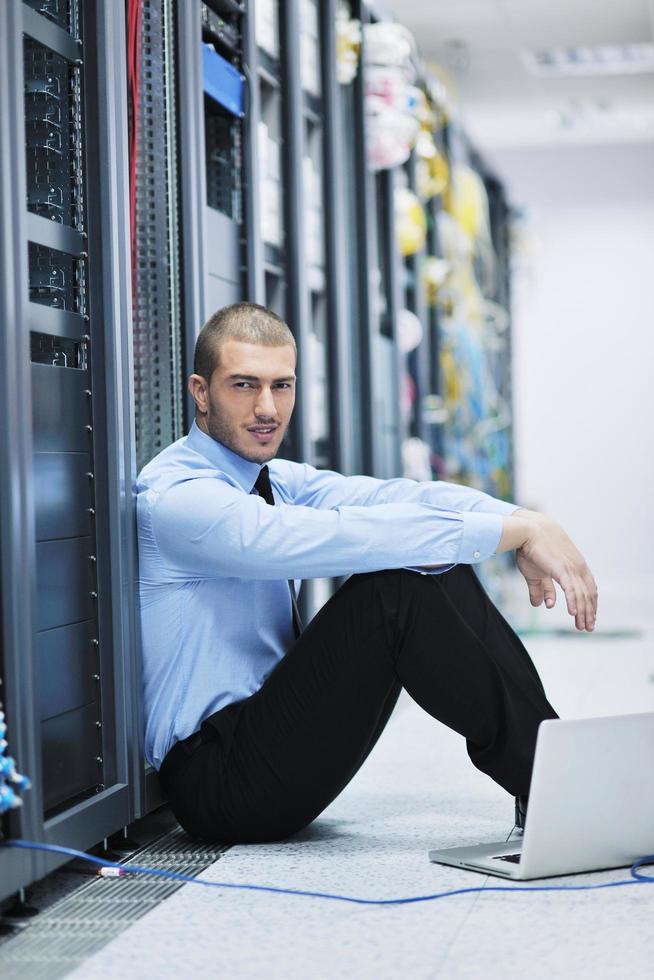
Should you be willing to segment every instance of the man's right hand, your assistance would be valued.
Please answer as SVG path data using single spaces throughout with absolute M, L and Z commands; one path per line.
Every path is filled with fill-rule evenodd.
M 565 594 L 568 611 L 575 619 L 576 629 L 592 631 L 595 625 L 598 595 L 596 583 L 583 557 L 564 530 L 554 521 L 540 514 L 538 520 L 512 516 L 504 518 L 504 528 L 496 553 L 515 549 L 517 553 L 517 564 L 528 585 L 531 604 L 538 607 L 544 600 L 550 609 L 556 602 L 554 582 L 559 584 Z

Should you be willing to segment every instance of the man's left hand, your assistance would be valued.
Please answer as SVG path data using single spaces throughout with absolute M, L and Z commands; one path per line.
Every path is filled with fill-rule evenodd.
M 516 562 L 521 573 L 527 582 L 531 604 L 539 607 L 544 601 L 547 608 L 553 608 L 556 602 L 556 594 L 555 585 L 552 577 L 544 573 L 543 568 L 524 553 L 523 549 L 517 549 L 516 554 Z M 518 508 L 512 515 L 526 519 L 545 527 L 549 525 L 567 540 L 569 547 L 581 558 L 575 546 L 562 529 L 542 513 L 524 508 Z M 592 623 L 587 626 L 591 631 L 594 627 L 597 599 L 597 590 L 595 582 L 589 569 L 586 569 L 587 584 L 592 598 Z M 577 622 L 577 627 L 583 630 L 584 626 Z

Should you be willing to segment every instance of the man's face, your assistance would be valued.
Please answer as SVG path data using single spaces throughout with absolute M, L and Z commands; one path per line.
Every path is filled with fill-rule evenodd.
M 295 351 L 290 345 L 274 347 L 228 340 L 223 344 L 209 384 L 199 375 L 190 375 L 189 389 L 197 405 L 197 425 L 215 440 L 250 462 L 265 463 L 275 457 L 289 424 L 295 401 Z

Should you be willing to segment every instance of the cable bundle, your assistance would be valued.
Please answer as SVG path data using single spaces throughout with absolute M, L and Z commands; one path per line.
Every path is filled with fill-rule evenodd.
M 15 761 L 12 757 L 5 754 L 8 744 L 5 737 L 7 730 L 4 712 L 0 709 L 0 814 L 21 806 L 23 801 L 17 793 L 31 788 L 30 780 L 16 771 Z
M 403 25 L 395 23 L 365 24 L 364 31 L 366 139 L 369 170 L 375 171 L 395 167 L 407 161 L 420 129 L 419 112 L 422 105 L 423 94 L 415 85 L 417 73 L 415 63 L 416 53 L 414 37 Z

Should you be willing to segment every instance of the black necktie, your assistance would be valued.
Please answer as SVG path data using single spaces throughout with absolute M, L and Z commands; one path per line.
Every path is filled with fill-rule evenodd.
M 269 477 L 268 465 L 263 465 L 259 475 L 255 483 L 254 488 L 269 506 L 275 504 Z M 288 584 L 291 597 L 293 620 L 293 625 L 296 639 L 301 634 L 302 626 L 299 611 L 296 600 L 295 593 L 294 584 L 292 580 L 288 580 Z

